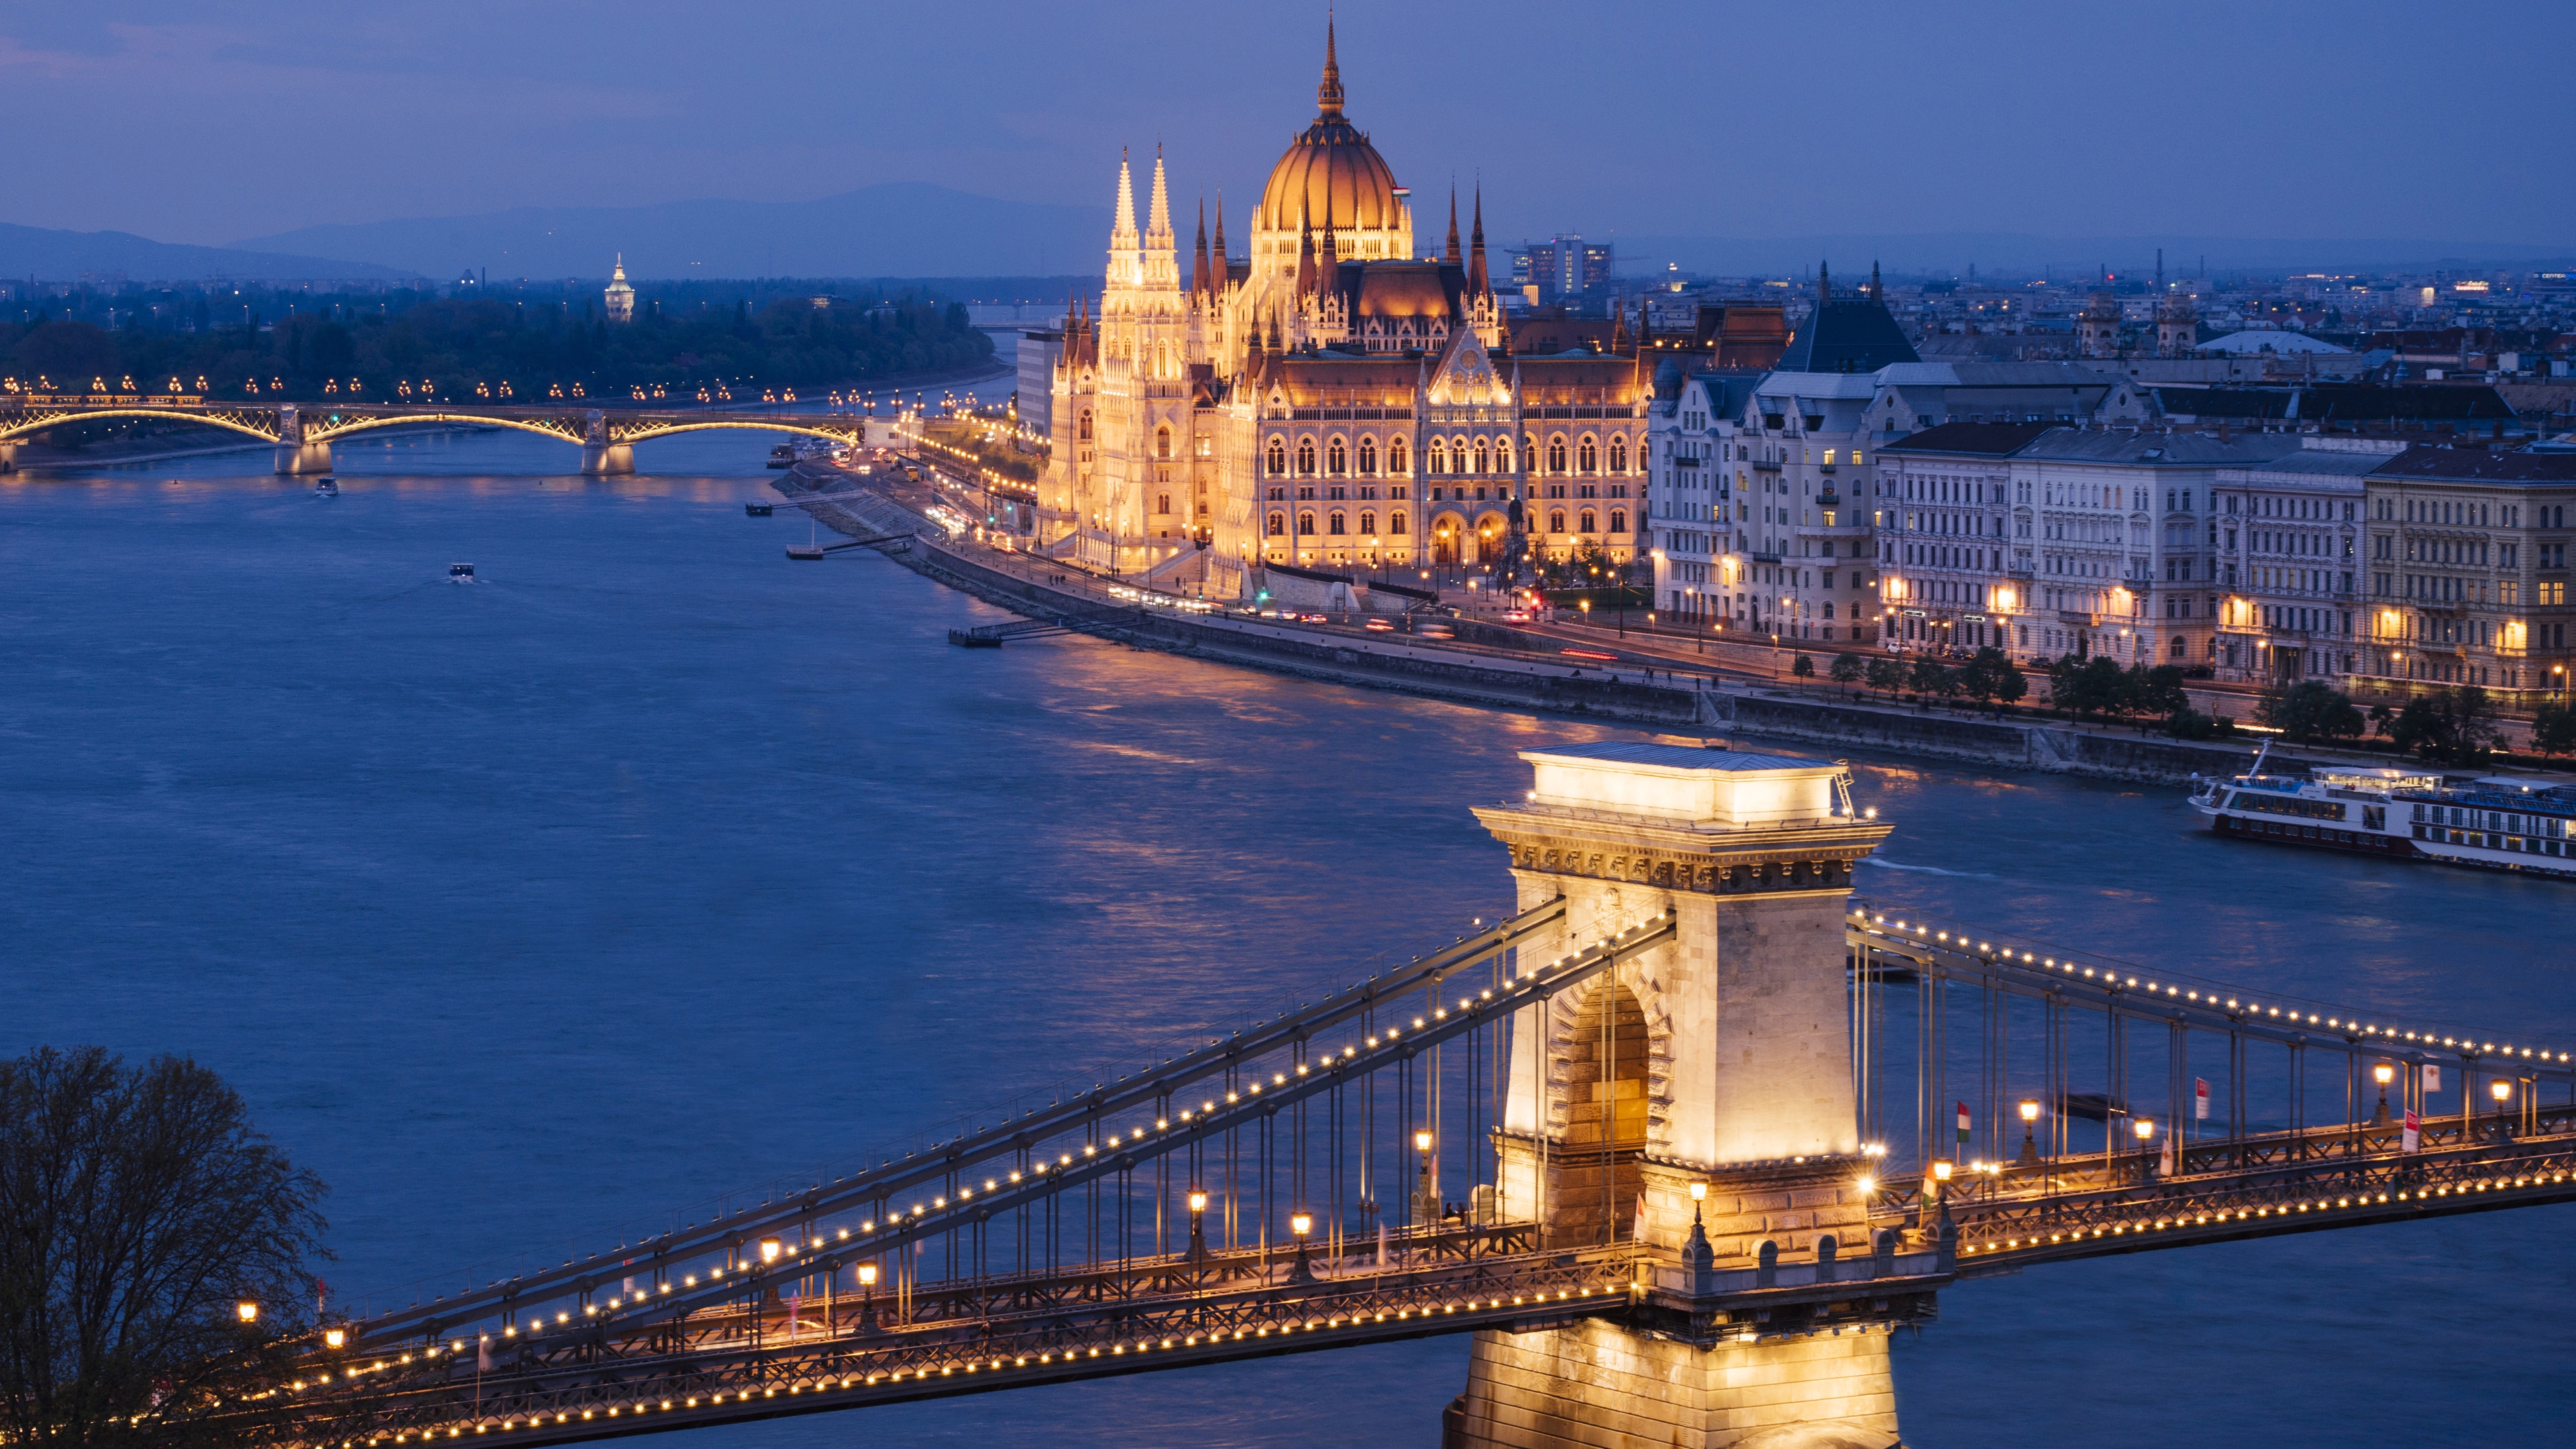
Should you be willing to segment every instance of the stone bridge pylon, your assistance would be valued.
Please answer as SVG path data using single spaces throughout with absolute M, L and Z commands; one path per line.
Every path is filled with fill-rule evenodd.
M 1897 1442 L 1888 1344 L 1900 1312 L 1875 1323 L 1839 1304 L 1834 1328 L 1799 1331 L 1801 1307 L 1707 1311 L 1718 1278 L 1817 1282 L 1868 1278 L 1865 1254 L 1886 1262 L 1893 1236 L 1871 1237 L 1863 1186 L 1873 1168 L 1858 1135 L 1846 986 L 1844 913 L 1854 866 L 1888 831 L 1853 812 L 1847 769 L 1834 763 L 1660 744 L 1612 743 L 1524 751 L 1536 778 L 1526 800 L 1476 812 L 1510 852 L 1522 911 L 1564 896 L 1561 937 L 1522 947 L 1523 962 L 1572 953 L 1637 922 L 1671 913 L 1671 933 L 1514 1021 L 1505 1118 L 1495 1137 L 1503 1212 L 1538 1217 L 1553 1248 L 1629 1245 L 1637 1253 L 1639 1315 L 1476 1336 L 1467 1391 L 1449 1413 L 1443 1440 L 1455 1449 L 1489 1446 L 1872 1446 Z

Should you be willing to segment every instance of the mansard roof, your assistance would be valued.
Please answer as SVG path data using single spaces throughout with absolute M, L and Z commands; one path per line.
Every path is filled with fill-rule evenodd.
M 2053 429 L 2049 424 L 1959 423 L 1938 424 L 1881 446 L 1880 454 L 1960 454 L 1994 457 L 2009 457 Z
M 2370 476 L 2386 479 L 2407 478 L 2437 481 L 2491 483 L 2576 484 L 2576 453 L 2488 452 L 2476 449 L 2418 446 L 2382 463 Z
M 1920 357 L 1886 307 L 1871 297 L 1824 300 L 1793 334 L 1776 367 L 1783 372 L 1868 373 L 1892 364 L 1920 362 Z
M 1340 294 L 1352 325 L 1356 327 L 1371 318 L 1398 319 L 1406 317 L 1456 319 L 1464 314 L 1466 275 L 1462 266 L 1441 262 L 1399 261 L 1340 262 L 1328 286 Z

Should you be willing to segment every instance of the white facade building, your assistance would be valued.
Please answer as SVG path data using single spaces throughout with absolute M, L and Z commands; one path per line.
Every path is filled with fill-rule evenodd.
M 2220 577 L 2228 587 L 2219 607 L 2213 664 L 2220 679 L 2280 683 L 2360 673 L 2370 623 L 2365 602 L 2364 509 L 2367 476 L 2406 447 L 2394 440 L 2308 436 L 2298 451 L 2256 467 L 2221 469 L 2217 476 Z

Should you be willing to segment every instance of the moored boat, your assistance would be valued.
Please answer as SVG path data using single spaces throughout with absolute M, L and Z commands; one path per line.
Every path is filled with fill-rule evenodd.
M 2336 766 L 2316 766 L 2303 775 L 2267 774 L 2268 742 L 2247 774 L 2203 781 L 2190 802 L 2221 835 L 2265 842 L 2576 879 L 2576 797 L 2553 783 L 2504 777 L 2454 777 L 2421 770 Z

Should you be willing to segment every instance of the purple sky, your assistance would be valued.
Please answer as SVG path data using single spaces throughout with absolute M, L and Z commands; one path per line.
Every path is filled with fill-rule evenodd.
M 2483 3 L 1959 4 L 1556 3 L 1345 4 L 1339 20 L 1351 112 L 1419 196 L 1483 172 L 1495 232 L 1739 236 L 1960 231 L 2572 243 L 2576 233 L 2562 116 L 2576 79 L 2576 5 Z M 1230 4 L 885 4 L 411 0 L 100 0 L 0 9 L 0 117 L 13 144 L 2 221 L 217 244 L 315 223 L 470 213 L 532 203 L 611 205 L 703 197 L 793 200 L 903 179 L 1028 200 L 1106 203 L 1119 145 L 1167 143 L 1179 192 L 1247 197 L 1312 107 L 1324 9 Z

